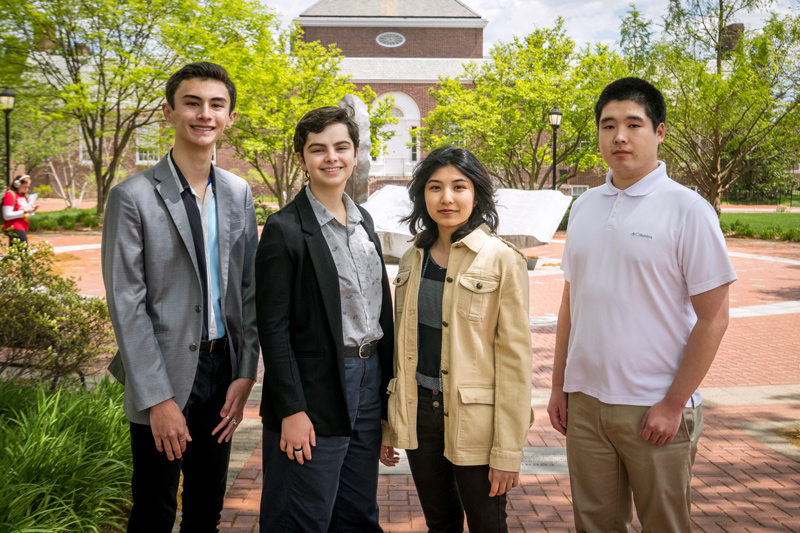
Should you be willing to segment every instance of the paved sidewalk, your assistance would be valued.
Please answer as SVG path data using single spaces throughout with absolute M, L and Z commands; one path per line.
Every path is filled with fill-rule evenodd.
M 731 323 L 715 362 L 703 384 L 705 428 L 700 444 L 692 485 L 694 530 L 705 532 L 800 532 L 800 451 L 772 430 L 800 426 L 800 244 L 728 239 L 728 249 L 740 279 L 731 288 Z M 531 332 L 534 348 L 532 404 L 537 418 L 528 435 L 526 453 L 537 454 L 524 471 L 564 471 L 557 460 L 564 448 L 564 438 L 550 427 L 545 408 L 549 394 L 555 333 L 555 321 L 564 280 L 558 268 L 563 247 L 563 233 L 553 243 L 534 249 L 540 260 L 531 278 Z M 246 417 L 234 439 L 235 449 L 221 531 L 229 532 L 256 531 L 261 487 L 260 423 L 258 416 L 259 385 L 248 403 Z M 568 476 L 562 473 L 522 474 L 522 484 L 509 494 L 509 531 L 574 531 Z M 382 525 L 387 532 L 426 532 L 419 503 L 410 474 L 381 475 L 379 494 Z M 79 285 L 86 294 L 103 295 L 99 263 L 99 235 L 52 235 L 44 237 L 56 247 L 59 268 L 66 273 L 80 273 Z M 34 234 L 31 241 L 41 240 L 43 236 Z M 542 455 L 542 448 L 555 455 Z M 641 531 L 637 521 L 632 529 Z

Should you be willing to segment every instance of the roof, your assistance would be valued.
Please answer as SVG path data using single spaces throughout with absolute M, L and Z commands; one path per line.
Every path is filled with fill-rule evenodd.
M 451 19 L 456 18 L 481 19 L 481 16 L 458 0 L 320 0 L 298 16 L 300 20 L 312 17 L 339 18 L 360 18 L 364 17 L 375 18 L 442 18 Z
M 344 57 L 340 65 L 340 70 L 342 74 L 351 76 L 351 81 L 357 83 L 382 82 L 413 83 L 438 83 L 440 76 L 461 79 L 464 73 L 464 66 L 472 61 L 478 64 L 486 63 L 485 59 L 420 58 L 364 58 Z

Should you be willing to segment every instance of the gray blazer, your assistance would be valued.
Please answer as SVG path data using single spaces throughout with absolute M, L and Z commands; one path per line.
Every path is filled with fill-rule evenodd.
M 190 395 L 195 377 L 202 331 L 202 289 L 189 221 L 167 156 L 153 167 L 125 180 L 110 190 L 104 218 L 101 255 L 103 275 L 108 304 L 119 350 L 109 366 L 110 372 L 125 385 L 124 412 L 133 423 L 149 424 L 149 407 L 171 398 L 183 409 Z M 219 233 L 221 308 L 227 335 L 234 379 L 241 377 L 256 378 L 259 349 L 256 324 L 254 270 L 254 258 L 258 243 L 257 229 L 251 191 L 245 180 L 215 167 L 216 193 Z

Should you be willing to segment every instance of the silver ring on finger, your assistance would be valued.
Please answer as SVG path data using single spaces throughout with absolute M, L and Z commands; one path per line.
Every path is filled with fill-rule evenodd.
M 238 424 L 236 420 L 234 419 L 231 420 L 231 421 L 235 427 Z
M 303 452 L 303 448 L 301 447 L 299 448 L 293 448 L 294 454 L 302 453 Z

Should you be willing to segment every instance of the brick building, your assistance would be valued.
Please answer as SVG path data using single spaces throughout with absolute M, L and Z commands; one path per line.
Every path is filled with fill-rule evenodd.
M 458 77 L 462 75 L 465 64 L 471 61 L 483 61 L 483 30 L 488 22 L 459 0 L 390 0 L 366 2 L 358 0 L 321 0 L 299 15 L 295 21 L 304 30 L 304 39 L 308 42 L 318 41 L 323 45 L 335 44 L 343 52 L 342 72 L 350 76 L 359 89 L 368 84 L 377 94 L 379 99 L 394 97 L 394 114 L 398 119 L 394 136 L 388 145 L 388 153 L 374 160 L 371 169 L 371 191 L 375 190 L 387 183 L 405 183 L 422 155 L 413 132 L 436 105 L 428 92 L 439 82 L 440 76 Z

